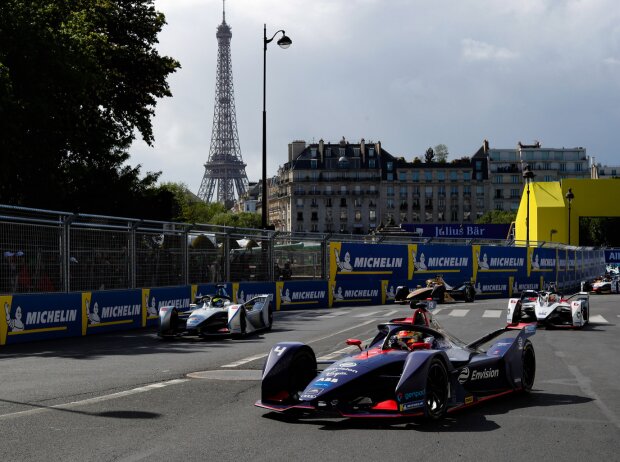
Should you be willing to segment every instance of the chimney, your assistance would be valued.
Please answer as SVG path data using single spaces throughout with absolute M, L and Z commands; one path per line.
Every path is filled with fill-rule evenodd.
M 364 165 L 365 159 L 365 140 L 363 137 L 360 142 L 360 146 L 361 160 L 362 165 Z
M 289 143 L 289 152 L 288 161 L 291 162 L 297 158 L 303 151 L 306 147 L 306 142 L 303 140 L 296 140 L 291 143 Z
M 375 145 L 375 149 L 377 153 L 377 157 L 380 158 L 381 154 L 381 143 L 382 142 L 378 141 L 377 142 Z
M 322 139 L 319 140 L 319 145 L 318 150 L 319 148 L 319 154 L 321 162 L 321 164 L 323 163 L 324 159 L 324 140 Z
M 489 150 L 489 143 L 487 139 L 486 138 L 483 142 L 483 151 L 485 155 L 487 155 Z

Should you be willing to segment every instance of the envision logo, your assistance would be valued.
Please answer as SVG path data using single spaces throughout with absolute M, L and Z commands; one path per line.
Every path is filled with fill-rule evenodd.
M 463 384 L 469 380 L 474 381 L 478 380 L 483 379 L 495 378 L 499 376 L 499 369 L 485 369 L 482 371 L 476 371 L 470 372 L 469 368 L 465 366 L 461 371 L 458 377 L 459 383 Z
M 464 367 L 460 373 L 458 377 L 458 379 L 459 383 L 463 384 L 464 383 L 468 380 L 470 375 L 470 371 L 468 367 Z

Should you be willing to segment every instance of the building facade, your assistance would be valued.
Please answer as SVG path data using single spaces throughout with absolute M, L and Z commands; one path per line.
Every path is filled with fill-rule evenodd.
M 295 141 L 289 145 L 289 160 L 269 183 L 269 222 L 282 231 L 366 234 L 382 226 L 395 225 L 402 223 L 472 223 L 488 209 L 488 170 L 485 158 L 480 158 L 477 163 L 468 158 L 442 163 L 436 162 L 424 163 L 418 160 L 411 162 L 395 157 L 381 147 L 381 143 L 368 143 L 363 139 L 358 143 L 350 143 L 343 138 L 340 142 L 307 144 L 303 141 Z

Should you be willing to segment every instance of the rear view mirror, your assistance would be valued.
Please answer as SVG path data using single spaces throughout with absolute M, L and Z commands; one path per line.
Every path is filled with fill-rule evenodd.
M 360 350 L 360 351 L 362 350 L 361 343 L 362 343 L 361 340 L 357 339 L 347 339 L 346 342 L 347 345 L 353 346 L 357 346 Z

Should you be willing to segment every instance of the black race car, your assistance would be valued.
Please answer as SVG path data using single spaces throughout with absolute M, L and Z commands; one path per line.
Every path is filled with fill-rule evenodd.
M 362 349 L 360 340 L 349 339 L 346 344 L 359 346 L 359 353 L 337 361 L 320 362 L 328 367 L 319 370 L 314 351 L 304 343 L 292 342 L 279 343 L 272 348 L 263 369 L 260 400 L 254 404 L 268 410 L 300 416 L 319 411 L 328 411 L 344 417 L 365 418 L 427 417 L 433 419 L 440 419 L 449 412 L 512 392 L 531 390 L 534 382 L 536 363 L 534 349 L 529 337 L 537 331 L 535 325 L 527 325 L 520 329 L 503 328 L 495 331 L 470 344 L 465 344 L 446 332 L 436 323 L 415 323 L 413 317 L 391 321 L 378 326 L 379 332 L 366 348 Z
M 396 291 L 395 296 L 395 303 L 409 303 L 412 307 L 419 302 L 417 301 L 431 299 L 439 303 L 452 302 L 459 300 L 466 302 L 473 302 L 475 298 L 476 292 L 473 284 L 469 281 L 464 282 L 458 286 L 454 287 L 446 283 L 442 276 L 439 275 L 426 281 L 426 287 L 421 287 L 411 290 L 406 286 L 399 286 Z

